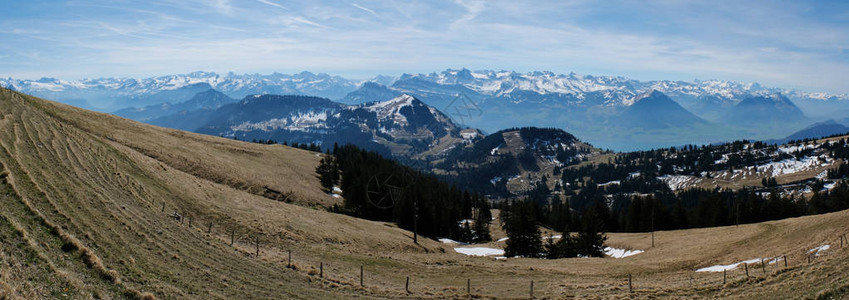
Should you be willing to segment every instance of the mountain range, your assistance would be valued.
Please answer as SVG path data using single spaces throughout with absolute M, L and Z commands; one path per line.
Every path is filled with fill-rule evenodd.
M 110 111 L 122 116 L 159 125 L 194 130 L 211 120 L 195 120 L 206 114 L 192 114 L 194 110 L 211 111 L 248 96 L 271 94 L 316 96 L 334 100 L 339 104 L 353 106 L 389 100 L 405 93 L 442 112 L 461 127 L 478 128 L 484 132 L 494 132 L 505 128 L 530 126 L 562 128 L 600 147 L 621 150 L 635 150 L 694 143 L 710 143 L 741 139 L 779 139 L 819 121 L 842 118 L 849 110 L 849 95 L 833 95 L 763 87 L 757 84 L 714 80 L 676 81 L 640 81 L 622 77 L 534 72 L 448 70 L 437 73 L 406 74 L 396 77 L 380 76 L 367 80 L 354 80 L 336 76 L 304 72 L 296 74 L 244 75 L 198 72 L 141 79 L 109 78 L 69 81 L 47 78 L 35 80 L 0 79 L 1 85 L 38 96 L 50 98 L 81 107 Z M 205 104 L 198 104 L 195 95 L 213 89 L 223 94 Z M 653 91 L 666 95 L 664 101 L 639 101 Z
M 329 146 L 335 144 L 355 144 L 363 148 L 385 154 L 407 157 L 414 157 L 444 150 L 461 143 L 467 143 L 482 135 L 478 130 L 460 128 L 444 114 L 409 95 L 401 95 L 392 99 L 356 105 L 347 105 L 324 98 L 309 96 L 251 95 L 238 102 L 221 105 L 216 109 L 202 109 L 150 120 L 151 124 L 244 140 L 270 140 L 293 143 L 313 143 Z

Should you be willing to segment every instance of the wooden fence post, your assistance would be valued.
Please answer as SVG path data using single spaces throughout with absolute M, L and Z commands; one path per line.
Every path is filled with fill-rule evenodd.
M 534 282 L 535 281 L 531 280 L 530 285 L 530 299 L 534 299 Z
M 212 222 L 209 222 L 207 232 L 207 234 L 211 234 L 211 232 L 213 224 Z
M 188 219 L 188 226 L 191 227 L 192 225 L 192 216 L 189 216 Z
M 651 234 L 651 247 L 653 248 L 655 245 L 655 240 L 654 231 L 652 231 Z
M 788 266 L 787 258 L 785 254 L 783 259 L 784 261 L 784 267 L 787 268 Z
M 320 262 L 320 278 L 323 278 L 323 262 Z
M 408 293 L 410 293 L 409 286 L 410 281 L 410 277 L 408 275 L 406 278 L 405 289 L 405 291 Z
M 288 260 L 287 267 L 291 268 L 292 266 L 292 259 L 291 250 L 288 250 Z
M 632 276 L 629 272 L 628 277 L 629 292 L 632 293 L 633 293 Z
M 363 265 L 361 265 L 360 270 L 360 283 L 361 287 L 364 287 L 364 269 Z
M 256 237 L 256 256 L 259 257 L 260 251 L 260 240 L 258 234 Z
M 467 281 L 467 295 L 471 296 L 469 295 L 471 294 L 470 292 L 470 278 L 468 278 Z
M 766 275 L 765 268 L 765 263 L 763 257 L 761 260 L 762 271 L 764 274 L 765 275 Z
M 723 284 L 724 286 L 727 282 L 727 269 L 723 269 Z
M 235 241 L 235 233 L 236 229 L 234 229 L 236 228 L 232 229 L 231 234 L 231 241 L 230 246 L 233 246 Z
M 747 279 L 749 277 L 748 264 L 746 263 L 744 263 L 745 271 Z
M 164 212 L 165 208 L 165 201 L 163 200 L 161 211 L 162 212 Z

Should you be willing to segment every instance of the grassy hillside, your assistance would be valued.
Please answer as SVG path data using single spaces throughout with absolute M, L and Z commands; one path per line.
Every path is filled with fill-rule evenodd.
M 468 278 L 473 296 L 509 298 L 528 297 L 532 279 L 536 298 L 591 297 L 595 298 L 654 297 L 802 298 L 847 293 L 849 282 L 844 273 L 849 264 L 846 248 L 840 248 L 840 236 L 849 230 L 849 211 L 750 225 L 656 233 L 656 246 L 650 249 L 650 234 L 610 234 L 609 246 L 647 251 L 629 258 L 586 258 L 549 260 L 470 257 L 453 252 L 453 246 L 424 238 L 414 245 L 410 233 L 387 223 L 367 221 L 326 212 L 323 208 L 339 201 L 322 192 L 314 172 L 320 158 L 314 153 L 277 145 L 255 144 L 159 128 L 38 99 L 4 89 L 0 91 L 0 261 L 0 298 L 63 298 L 76 299 L 105 298 L 212 299 L 221 298 L 269 299 L 290 298 L 465 298 Z M 728 272 L 727 284 L 722 285 L 722 273 L 696 273 L 697 268 L 787 254 L 789 268 L 782 264 L 750 267 L 748 280 L 740 267 Z M 832 247 L 808 263 L 807 250 L 826 244 Z M 634 294 L 628 292 L 627 275 L 633 275 Z M 287 269 L 288 251 L 292 251 L 294 267 Z M 359 284 L 360 266 L 365 272 L 364 287 Z M 478 246 L 501 247 L 504 242 L 494 242 Z M 410 277 L 409 294 L 405 290 L 406 276 Z

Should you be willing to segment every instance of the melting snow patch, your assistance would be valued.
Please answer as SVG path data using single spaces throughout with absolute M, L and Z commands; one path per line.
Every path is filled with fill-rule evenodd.
M 341 193 L 344 191 L 340 190 L 342 189 L 336 186 L 334 186 L 332 190 L 333 190 L 333 192 Z
M 781 257 L 777 257 L 773 259 L 768 262 L 769 265 L 774 264 L 779 262 L 783 260 L 783 258 Z
M 775 177 L 779 175 L 796 173 L 813 169 L 822 165 L 817 157 L 805 157 L 800 160 L 792 159 L 787 159 L 777 162 L 771 162 L 757 167 L 758 173 L 766 173 L 773 177 Z M 828 159 L 825 159 L 827 164 Z
M 446 244 L 453 244 L 466 245 L 466 243 L 456 241 L 446 238 L 440 238 L 439 241 Z
M 824 189 L 829 190 L 833 190 L 836 185 L 836 183 L 835 182 L 832 182 L 824 184 Z
M 504 237 L 499 239 L 498 238 L 497 242 L 501 242 L 505 241 L 509 239 L 508 237 Z
M 620 249 L 609 247 L 605 247 L 604 250 L 605 255 L 615 258 L 623 258 L 639 254 L 645 252 L 642 250 L 630 250 Z
M 474 256 L 502 256 L 505 254 L 505 250 L 500 249 L 481 247 L 476 247 L 472 248 L 454 248 L 455 251 L 462 254 Z
M 830 247 L 830 245 L 823 245 L 809 250 L 808 253 L 814 253 L 814 256 L 819 256 L 821 252 L 828 250 Z
M 739 262 L 733 264 L 725 265 L 717 265 L 709 267 L 707 267 L 696 270 L 696 272 L 721 272 L 727 270 L 731 270 L 735 269 L 741 264 L 751 264 L 761 262 L 762 258 L 755 258 L 757 259 L 753 259 Z
M 702 180 L 701 179 L 686 175 L 664 175 L 657 178 L 667 184 L 671 190 L 675 191 L 687 188 L 693 186 Z
M 497 154 L 497 152 L 501 146 L 502 145 L 500 145 L 496 147 L 492 149 L 491 148 L 490 155 L 494 155 L 493 156 Z
M 618 180 L 614 180 L 616 181 L 605 182 L 607 183 L 598 184 L 599 187 L 603 187 L 609 185 L 620 185 L 620 181 Z

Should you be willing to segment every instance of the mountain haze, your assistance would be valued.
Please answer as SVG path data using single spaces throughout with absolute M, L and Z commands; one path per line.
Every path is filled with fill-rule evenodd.
M 518 73 L 511 71 L 449 69 L 441 72 L 405 74 L 396 77 L 380 76 L 364 80 L 352 80 L 330 75 L 305 72 L 297 74 L 244 75 L 198 72 L 141 79 L 106 78 L 69 81 L 47 78 L 36 80 L 0 79 L 0 84 L 37 95 L 49 97 L 77 105 L 109 111 L 130 107 L 137 111 L 147 106 L 165 103 L 175 104 L 189 100 L 197 93 L 213 88 L 232 98 L 240 99 L 252 94 L 307 95 L 334 99 L 346 105 L 388 100 L 403 94 L 408 94 L 439 110 L 463 126 L 494 132 L 505 128 L 530 126 L 562 128 L 600 147 L 624 150 L 635 150 L 695 143 L 700 144 L 739 139 L 766 139 L 786 136 L 817 121 L 842 118 L 849 109 L 849 95 L 833 95 L 764 87 L 759 84 L 714 80 L 674 81 L 666 80 L 642 81 L 616 76 L 600 76 L 543 72 Z M 675 124 L 653 118 L 643 119 L 636 127 L 616 120 L 634 103 L 636 98 L 652 90 L 661 92 L 694 115 L 719 126 L 721 130 L 711 130 L 706 126 L 695 126 L 673 131 L 663 129 Z M 170 119 L 154 122 L 166 126 L 170 123 L 191 123 L 177 128 L 188 129 L 198 122 L 183 122 L 172 116 L 142 116 L 133 118 L 150 122 L 157 118 Z M 790 122 L 775 122 L 769 126 L 751 126 L 758 120 L 768 120 L 777 113 L 788 114 Z M 667 101 L 669 111 L 682 112 Z M 663 131 L 646 134 L 646 128 Z M 759 102 L 753 99 L 779 99 Z M 474 112 L 465 111 L 473 106 Z M 125 110 L 118 114 L 127 115 Z
M 656 129 L 667 129 L 671 128 L 680 129 L 701 125 L 706 123 L 704 120 L 694 115 L 665 95 L 658 91 L 653 90 L 636 98 L 633 103 L 620 114 L 621 121 L 626 122 L 627 125 L 641 128 L 649 130 Z

